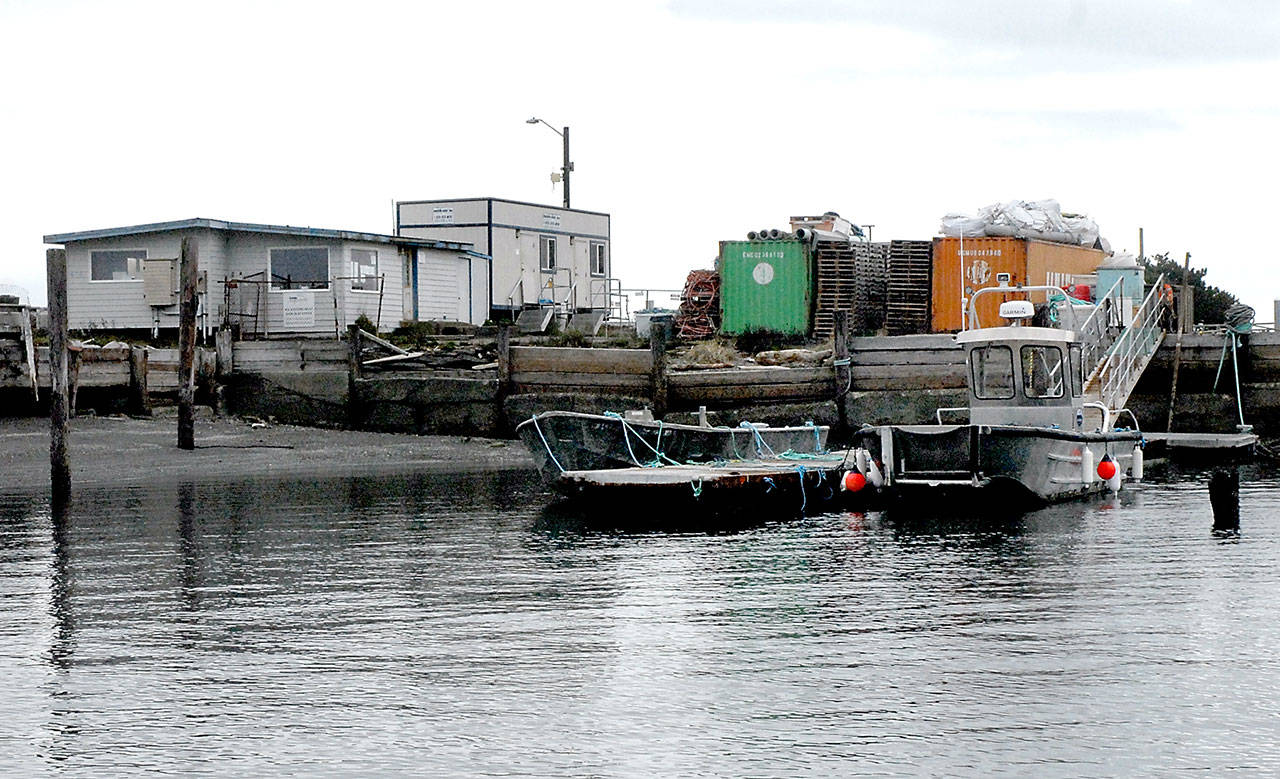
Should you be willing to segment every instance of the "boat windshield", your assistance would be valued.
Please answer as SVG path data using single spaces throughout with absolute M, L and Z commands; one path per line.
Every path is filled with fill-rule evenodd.
M 1061 350 L 1058 346 L 1038 345 L 1023 345 L 1021 349 L 1021 361 L 1024 394 L 1028 398 L 1056 398 L 1063 396 L 1065 374 Z
M 1003 345 L 989 345 L 971 351 L 971 384 L 974 395 L 980 399 L 1010 399 L 1014 397 L 1013 358 L 1011 348 Z

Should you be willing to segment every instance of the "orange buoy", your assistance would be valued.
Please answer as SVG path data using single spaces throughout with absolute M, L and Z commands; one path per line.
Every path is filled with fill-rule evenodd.
M 858 492 L 866 486 L 868 480 L 862 474 L 855 470 L 846 472 L 841 483 L 842 489 L 849 492 Z
M 1117 474 L 1117 469 L 1116 464 L 1109 454 L 1104 454 L 1104 457 L 1099 462 L 1097 466 L 1097 471 L 1099 478 L 1105 481 L 1112 479 Z

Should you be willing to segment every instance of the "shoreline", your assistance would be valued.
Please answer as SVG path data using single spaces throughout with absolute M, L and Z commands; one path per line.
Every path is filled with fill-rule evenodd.
M 178 449 L 176 409 L 162 408 L 151 418 L 123 416 L 83 416 L 72 419 L 69 444 L 73 486 L 114 486 L 313 476 L 322 477 L 411 472 L 476 472 L 534 468 L 532 458 L 518 441 L 474 437 L 383 433 L 270 424 L 229 416 L 216 417 L 199 408 L 195 425 L 195 450 Z M 49 421 L 44 417 L 0 417 L 0 471 L 4 474 L 0 492 L 47 490 L 50 484 Z

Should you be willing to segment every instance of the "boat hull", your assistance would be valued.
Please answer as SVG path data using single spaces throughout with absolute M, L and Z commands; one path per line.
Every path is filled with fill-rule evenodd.
M 1091 467 L 1109 453 L 1123 473 L 1131 460 L 1134 447 L 1141 445 L 1142 435 L 1135 431 L 1088 433 L 1037 427 L 984 425 L 863 427 L 855 436 L 855 445 L 866 450 L 874 461 L 887 464 L 884 486 L 879 490 L 868 489 L 862 499 L 957 506 L 962 504 L 994 507 L 1027 508 L 1084 497 L 1107 490 L 1107 483 L 1099 478 Z
M 618 416 L 553 411 L 540 414 L 520 424 L 516 432 L 530 452 L 543 479 L 550 484 L 556 484 L 564 472 L 608 470 L 649 466 L 762 459 L 788 452 L 812 454 L 824 451 L 828 428 L 812 425 L 785 427 L 711 427 L 626 420 Z

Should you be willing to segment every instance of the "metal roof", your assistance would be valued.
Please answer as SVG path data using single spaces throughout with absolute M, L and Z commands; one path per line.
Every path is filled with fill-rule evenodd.
M 473 243 L 319 228 L 246 223 L 200 218 L 47 235 L 43 236 L 44 244 L 64 244 L 73 242 L 150 233 L 197 229 L 206 229 L 296 236 L 389 244 L 457 251 L 481 257 L 490 256 L 473 250 Z

